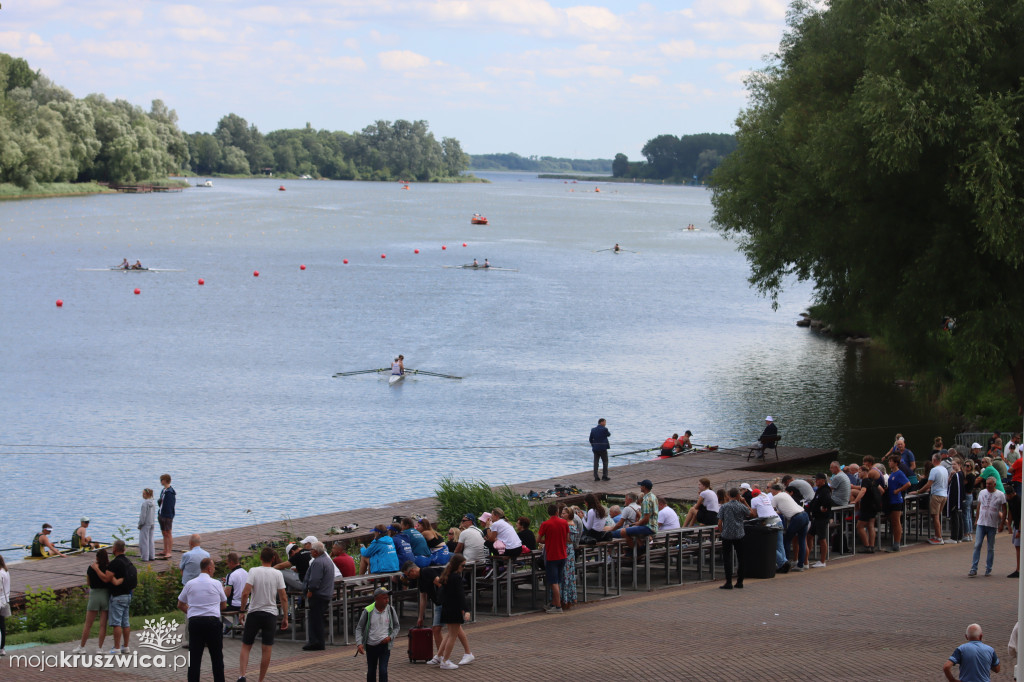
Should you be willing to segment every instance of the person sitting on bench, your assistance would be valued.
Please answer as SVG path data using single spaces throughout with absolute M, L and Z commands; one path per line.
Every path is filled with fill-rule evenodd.
M 761 435 L 759 436 L 758 441 L 753 447 L 759 451 L 757 458 L 760 459 L 764 458 L 766 449 L 774 447 L 779 438 L 777 426 L 774 423 L 773 416 L 766 416 L 765 420 L 766 425 Z

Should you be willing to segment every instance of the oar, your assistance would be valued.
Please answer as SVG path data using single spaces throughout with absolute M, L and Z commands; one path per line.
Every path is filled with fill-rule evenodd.
M 431 376 L 461 380 L 463 377 L 432 372 L 423 370 L 411 369 L 406 369 L 407 373 L 428 375 Z
M 602 249 L 593 251 L 595 253 L 607 251 L 613 250 L 610 248 L 604 248 L 606 249 Z
M 356 371 L 340 372 L 333 374 L 332 377 L 341 377 L 364 374 L 385 372 L 390 370 L 390 368 L 381 368 L 379 369 L 360 370 Z
M 659 446 L 651 448 L 633 451 L 611 455 L 611 457 L 618 457 L 628 455 L 644 453 L 662 449 Z

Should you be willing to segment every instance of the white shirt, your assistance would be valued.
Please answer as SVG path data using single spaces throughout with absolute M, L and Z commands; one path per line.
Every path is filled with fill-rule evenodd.
M 805 510 L 787 493 L 783 492 L 778 492 L 772 498 L 772 505 L 778 511 L 780 515 L 788 521 L 798 514 Z
M 497 540 L 499 540 L 505 545 L 506 549 L 513 549 L 522 545 L 522 543 L 515 531 L 512 525 L 502 518 L 491 523 L 490 530 L 497 533 Z
M 607 514 L 605 518 L 599 518 L 595 509 L 591 509 L 587 511 L 585 522 L 585 528 L 598 532 L 603 532 L 606 524 Z
M 187 618 L 210 616 L 220 618 L 221 613 L 220 604 L 226 602 L 227 598 L 222 584 L 205 573 L 200 573 L 200 575 L 186 583 L 177 600 L 187 604 Z
M 1017 444 L 1012 454 L 1009 448 L 1013 441 L 1009 441 L 1004 447 L 1004 460 L 1006 460 L 1008 464 L 1012 464 L 1020 455 L 1020 451 L 1021 445 Z
M 766 494 L 762 492 L 761 494 L 751 499 L 751 507 L 757 514 L 758 518 L 766 518 L 779 516 L 772 505 L 772 499 Z
M 246 584 L 251 586 L 249 601 L 247 609 L 247 613 L 264 612 L 278 616 L 278 590 L 286 588 L 282 572 L 272 567 L 258 566 L 249 570 L 246 580 Z
M 378 644 L 389 636 L 390 615 L 389 613 L 390 609 L 385 607 L 384 611 L 379 611 L 375 606 L 369 613 L 369 631 L 367 637 L 367 644 L 373 646 Z
M 1004 494 L 997 489 L 992 493 L 985 489 L 980 492 L 978 499 L 979 508 L 977 525 L 998 528 L 1000 520 L 999 514 L 1006 502 Z
M 232 588 L 231 597 L 229 602 L 231 606 L 240 607 L 241 594 L 247 581 L 247 571 L 239 566 L 227 576 L 227 585 Z
M 714 491 L 708 489 L 700 492 L 699 496 L 703 501 L 702 506 L 708 511 L 717 513 L 720 508 L 720 504 L 717 495 Z
M 459 537 L 459 541 L 463 544 L 463 554 L 467 562 L 481 562 L 487 559 L 487 550 L 484 544 L 484 540 L 483 535 L 479 528 L 474 526 L 464 529 Z
M 678 515 L 670 506 L 667 505 L 658 512 L 658 524 L 659 530 L 670 530 L 680 528 L 680 523 Z
M 10 587 L 10 576 L 8 570 L 0 570 L 0 606 L 9 603 Z

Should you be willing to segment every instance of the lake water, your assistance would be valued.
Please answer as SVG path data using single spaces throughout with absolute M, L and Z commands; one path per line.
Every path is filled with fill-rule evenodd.
M 570 183 L 520 174 L 484 174 L 492 184 L 432 185 L 298 181 L 254 180 L 214 180 L 214 187 L 169 194 L 99 196 L 0 203 L 0 413 L 4 422 L 0 448 L 0 548 L 27 542 L 44 521 L 56 525 L 55 537 L 68 538 L 80 515 L 92 516 L 94 535 L 106 538 L 120 523 L 135 527 L 142 488 L 158 488 L 158 474 L 171 472 L 179 501 L 177 533 L 208 530 L 427 496 L 445 474 L 497 483 L 530 480 L 589 467 L 587 435 L 599 416 L 608 418 L 614 452 L 654 446 L 674 431 L 693 430 L 695 442 L 728 445 L 754 441 L 767 413 L 776 416 L 785 443 L 882 454 L 899 429 L 925 452 L 933 434 L 953 435 L 871 368 L 872 356 L 794 326 L 811 297 L 809 285 L 792 285 L 781 298 L 778 311 L 749 287 L 744 256 L 710 226 L 710 193 L 702 189 L 643 185 Z M 400 352 L 409 367 L 462 376 L 461 381 L 419 375 L 394 388 L 378 375 L 331 378 L 338 371 L 384 367 Z M 126 273 L 82 270 L 119 264 L 122 258 L 183 272 Z M 452 269 L 475 258 L 518 272 Z M 474 211 L 489 216 L 490 226 L 469 225 Z M 617 242 L 634 253 L 601 252 Z

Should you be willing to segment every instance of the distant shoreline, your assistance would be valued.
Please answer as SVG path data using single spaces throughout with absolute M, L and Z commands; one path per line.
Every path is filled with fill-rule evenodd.
M 699 187 L 704 186 L 691 183 L 673 181 L 669 179 L 654 179 L 588 175 L 555 173 L 543 173 L 536 176 L 541 179 L 555 179 L 572 180 L 588 182 L 602 182 L 636 184 L 663 185 L 688 186 Z

